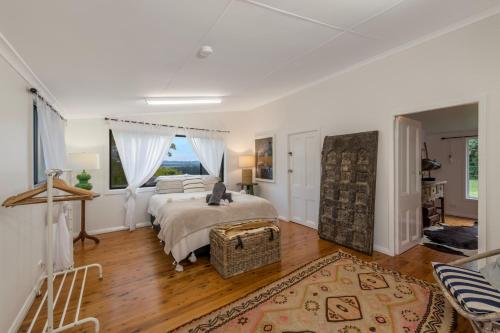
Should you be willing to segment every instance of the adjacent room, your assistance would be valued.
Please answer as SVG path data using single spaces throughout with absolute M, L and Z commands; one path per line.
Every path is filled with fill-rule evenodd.
M 323 0 L 43 1 L 24 0 L 0 2 L 0 155 L 4 157 L 0 178 L 0 333 L 104 332 L 229 332 L 333 332 L 337 333 L 384 332 L 444 333 L 500 332 L 500 153 L 500 0 Z
M 478 212 L 479 190 L 478 184 L 479 174 L 478 103 L 473 103 L 410 114 L 402 116 L 409 125 L 420 129 L 420 153 L 422 157 L 421 170 L 420 203 L 422 210 L 421 225 L 417 228 L 420 234 L 423 228 L 424 237 L 420 238 L 423 245 L 437 250 L 460 255 L 469 256 L 477 254 L 478 244 Z

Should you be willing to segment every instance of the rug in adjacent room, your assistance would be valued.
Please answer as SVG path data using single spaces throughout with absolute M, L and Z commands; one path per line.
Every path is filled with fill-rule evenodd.
M 201 317 L 177 329 L 176 332 L 243 332 L 330 332 L 349 333 L 372 332 L 452 332 L 456 314 L 436 285 L 384 269 L 375 263 L 368 263 L 343 252 L 337 252 L 306 265 L 283 278 L 207 315 Z
M 421 241 L 422 245 L 429 247 L 442 252 L 451 253 L 466 256 L 471 256 L 477 254 L 478 244 L 478 226 L 460 227 L 444 225 L 436 225 L 424 229 L 424 236 Z

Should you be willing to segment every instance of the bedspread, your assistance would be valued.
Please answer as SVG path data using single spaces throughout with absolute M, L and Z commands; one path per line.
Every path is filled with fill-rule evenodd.
M 193 234 L 203 229 L 209 229 L 213 226 L 223 223 L 234 223 L 252 220 L 276 220 L 278 216 L 277 211 L 268 200 L 258 197 L 250 195 L 234 195 L 232 203 L 223 203 L 219 206 L 208 206 L 204 198 L 200 198 L 191 200 L 166 202 L 158 211 L 155 223 L 160 224 L 161 228 L 158 237 L 165 242 L 165 252 L 168 254 L 176 244 Z

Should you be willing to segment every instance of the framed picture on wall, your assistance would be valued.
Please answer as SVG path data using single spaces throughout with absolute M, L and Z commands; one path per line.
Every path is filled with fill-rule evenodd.
M 275 139 L 274 134 L 270 136 L 263 136 L 255 138 L 255 177 L 256 181 L 269 182 L 275 182 L 275 160 L 274 156 L 275 148 Z

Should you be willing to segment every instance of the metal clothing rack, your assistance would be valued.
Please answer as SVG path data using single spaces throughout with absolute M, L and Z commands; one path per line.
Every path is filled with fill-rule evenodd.
M 41 203 L 47 202 L 47 243 L 46 274 L 41 277 L 37 284 L 37 295 L 41 297 L 41 292 L 45 279 L 47 284 L 46 290 L 27 331 L 27 333 L 33 332 L 34 327 L 45 304 L 47 308 L 47 317 L 41 333 L 51 333 L 62 332 L 89 322 L 93 322 L 95 332 L 98 333 L 100 329 L 99 320 L 94 317 L 90 317 L 80 318 L 80 313 L 82 302 L 88 271 L 95 267 L 98 271 L 99 280 L 102 280 L 103 276 L 102 266 L 97 263 L 68 269 L 54 273 L 53 268 L 53 203 L 55 202 L 79 200 L 85 198 L 88 200 L 95 197 L 95 193 L 85 190 L 76 188 L 69 186 L 63 181 L 57 178 L 62 174 L 62 170 L 54 169 L 47 171 L 47 183 L 37 188 L 7 199 L 3 204 L 5 207 Z M 81 271 L 84 273 L 79 292 L 75 315 L 72 321 L 65 324 L 70 302 L 73 294 L 79 288 L 75 288 L 77 277 Z M 63 311 L 57 327 L 54 324 L 54 310 L 60 299 L 65 282 L 71 280 Z M 54 286 L 55 278 L 61 276 L 61 280 L 56 294 L 54 298 Z M 70 193 L 65 196 L 54 196 L 54 189 L 61 190 Z M 46 190 L 48 196 L 44 197 L 36 196 Z

